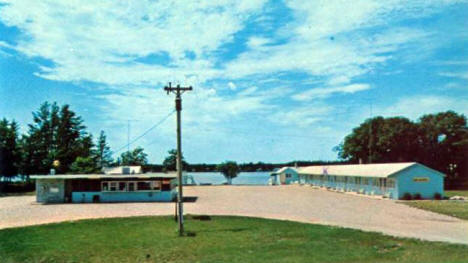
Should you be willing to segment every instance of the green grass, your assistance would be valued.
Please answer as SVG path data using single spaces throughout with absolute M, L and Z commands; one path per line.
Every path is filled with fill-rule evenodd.
M 186 228 L 193 236 L 181 238 L 177 236 L 177 225 L 171 217 L 134 217 L 108 219 L 88 220 L 0 230 L 0 257 L 2 262 L 425 262 L 465 262 L 468 257 L 468 246 L 436 242 L 429 242 L 389 237 L 380 234 L 341 228 L 293 222 L 239 217 L 213 217 L 208 221 L 202 221 L 191 218 L 186 220 Z
M 424 200 L 420 201 L 407 201 L 401 202 L 410 206 L 442 214 L 448 215 L 462 219 L 468 220 L 468 202 L 459 201 L 437 200 Z M 453 196 L 468 196 L 468 190 L 460 190 L 456 191 L 444 191 L 445 196 L 449 198 Z
M 424 200 L 420 201 L 407 201 L 403 203 L 416 208 L 427 210 L 434 212 L 452 216 L 462 219 L 468 220 L 468 202 L 460 201 L 438 200 Z
M 449 198 L 455 196 L 464 196 L 468 197 L 468 190 L 459 190 L 457 191 L 446 191 L 444 192 L 445 196 Z

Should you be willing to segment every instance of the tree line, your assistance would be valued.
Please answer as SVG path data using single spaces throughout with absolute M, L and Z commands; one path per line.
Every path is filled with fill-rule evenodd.
M 299 166 L 352 163 L 419 162 L 446 174 L 447 186 L 452 187 L 463 185 L 468 186 L 468 130 L 466 116 L 450 111 L 421 116 L 416 122 L 403 117 L 376 117 L 368 119 L 353 130 L 336 149 L 340 160 L 327 162 L 319 161 L 296 161 L 285 163 L 245 163 L 239 164 L 229 161 L 219 164 L 188 164 L 182 156 L 184 170 L 195 172 L 210 172 L 217 171 L 228 174 L 235 174 L 240 172 L 270 171 L 285 166 Z M 0 119 L 0 176 L 8 180 L 17 175 L 46 174 L 53 168 L 60 174 L 75 173 L 99 173 L 105 166 L 130 165 L 142 165 L 144 171 L 153 172 L 175 171 L 177 150 L 171 149 L 162 164 L 148 164 L 147 155 L 141 147 L 124 152 L 116 159 L 112 159 L 112 152 L 107 142 L 106 134 L 102 130 L 96 140 L 86 129 L 82 118 L 70 109 L 69 105 L 60 106 L 56 103 L 45 102 L 33 114 L 32 123 L 28 124 L 25 134 L 20 134 L 18 122 Z
M 44 102 L 38 110 L 32 113 L 33 117 L 32 123 L 27 125 L 27 133 L 19 134 L 19 127 L 16 121 L 9 121 L 5 118 L 0 121 L 0 175 L 7 181 L 18 175 L 48 174 L 52 168 L 58 173 L 62 174 L 73 173 L 99 173 L 103 167 L 117 165 L 142 165 L 147 163 L 147 155 L 141 147 L 123 153 L 114 161 L 112 157 L 112 153 L 108 144 L 105 132 L 101 131 L 96 142 L 86 128 L 81 117 L 71 110 L 69 105 L 60 106 L 56 103 Z
M 446 186 L 451 188 L 468 187 L 468 133 L 467 120 L 465 116 L 452 111 L 423 115 L 416 122 L 403 117 L 376 117 L 368 119 L 353 130 L 336 149 L 340 158 L 351 163 L 418 162 L 446 174 Z

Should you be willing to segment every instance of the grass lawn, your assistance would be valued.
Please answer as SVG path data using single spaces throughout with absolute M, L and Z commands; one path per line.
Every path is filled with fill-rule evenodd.
M 456 191 L 444 191 L 445 196 L 451 198 L 449 197 L 458 196 L 464 196 L 468 197 L 468 190 L 458 190 Z
M 177 225 L 171 217 L 134 217 L 126 218 L 87 220 L 29 227 L 0 230 L 0 257 L 2 262 L 425 262 L 465 262 L 468 257 L 468 246 L 436 242 L 427 242 L 410 239 L 395 238 L 379 234 L 341 228 L 285 221 L 238 217 L 214 217 L 205 221 L 188 218 L 186 222 L 186 229 L 193 235 L 181 238 L 177 236 Z
M 424 200 L 420 201 L 408 201 L 402 202 L 408 205 L 414 207 L 434 212 L 452 216 L 463 219 L 468 220 L 468 202 L 460 201 L 438 200 Z

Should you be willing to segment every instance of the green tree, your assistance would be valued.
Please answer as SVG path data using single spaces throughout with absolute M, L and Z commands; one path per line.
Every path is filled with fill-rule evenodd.
M 448 175 L 446 181 L 448 186 L 453 186 L 460 183 L 468 183 L 468 130 L 466 116 L 450 111 L 433 114 L 424 115 L 416 122 L 412 122 L 408 119 L 399 117 L 389 118 L 378 117 L 367 120 L 349 134 L 341 145 L 337 148 L 339 157 L 345 160 L 356 163 L 360 160 L 367 162 L 392 162 L 413 161 L 420 162 L 432 168 L 440 171 Z
M 143 148 L 139 147 L 137 147 L 132 151 L 128 151 L 121 154 L 121 165 L 143 165 L 147 164 L 147 154 L 145 153 Z
M 443 172 L 448 175 L 447 181 L 458 182 L 463 181 L 468 183 L 468 130 L 466 116 L 450 111 L 433 114 L 423 115 L 419 120 L 419 124 L 422 136 L 422 162 L 433 168 Z
M 98 167 L 96 165 L 96 161 L 91 157 L 77 157 L 75 161 L 71 164 L 70 168 L 70 172 L 77 174 L 88 174 L 95 173 L 99 171 Z
M 352 133 L 345 137 L 344 143 L 337 148 L 340 158 L 356 163 L 360 160 L 366 163 L 377 162 L 387 162 L 418 161 L 417 155 L 419 147 L 419 143 L 418 126 L 406 118 L 400 117 L 385 118 L 381 117 L 376 117 L 367 120 L 358 127 L 353 129 Z
M 166 157 L 162 164 L 163 166 L 163 171 L 176 171 L 177 155 L 177 151 L 176 149 L 172 149 L 168 151 L 168 154 L 170 154 Z M 189 165 L 185 160 L 182 152 L 182 158 L 181 156 L 182 161 L 182 165 L 184 170 L 187 170 Z
M 217 166 L 217 171 L 223 174 L 226 179 L 228 184 L 232 184 L 232 179 L 236 177 L 240 172 L 240 168 L 236 162 L 232 161 L 227 161 L 218 165 Z
M 18 124 L 14 121 L 9 122 L 6 118 L 0 121 L 0 178 L 2 176 L 8 180 L 11 180 L 11 178 L 18 175 L 18 168 L 20 164 L 21 160 L 21 156 L 19 144 L 18 133 Z
M 113 161 L 112 157 L 112 153 L 109 146 L 108 145 L 106 140 L 106 136 L 104 131 L 101 131 L 96 146 L 96 159 L 99 169 L 109 166 Z
M 66 173 L 70 171 L 71 164 L 79 157 L 89 157 L 92 153 L 93 144 L 91 135 L 87 134 L 81 118 L 71 111 L 68 105 L 65 105 L 60 108 L 55 102 L 51 104 L 47 102 L 42 104 L 37 112 L 33 112 L 33 124 L 29 124 L 29 129 L 27 134 L 21 140 L 22 148 L 24 155 L 22 169 L 25 174 L 44 174 L 48 173 L 54 160 L 60 160 L 60 166 L 56 168 L 58 173 Z

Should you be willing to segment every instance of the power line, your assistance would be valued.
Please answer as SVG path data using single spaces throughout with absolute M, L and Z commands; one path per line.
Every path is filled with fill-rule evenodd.
M 160 125 L 170 117 L 175 111 L 176 110 L 173 110 L 167 115 L 154 125 L 152 126 L 140 135 L 132 140 L 133 141 L 130 141 L 126 144 L 114 152 L 114 154 L 119 152 L 128 147 L 132 144 L 146 135 L 152 130 Z

